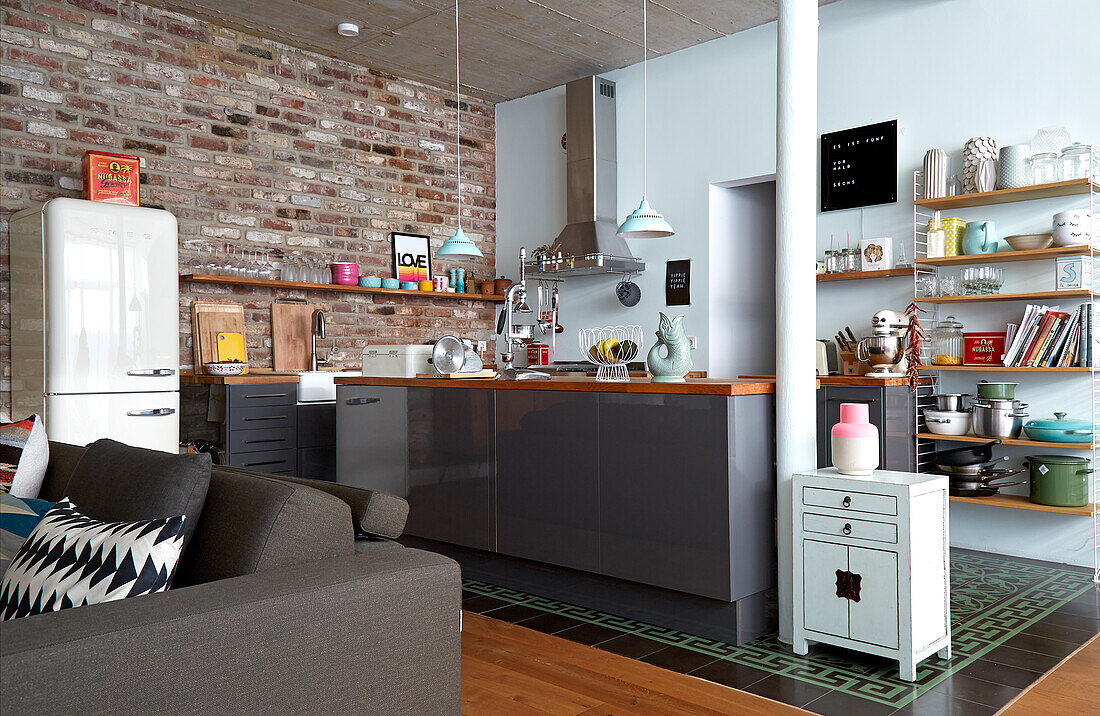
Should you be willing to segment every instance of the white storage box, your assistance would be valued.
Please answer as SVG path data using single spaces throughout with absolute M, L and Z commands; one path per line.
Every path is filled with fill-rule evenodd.
M 397 377 L 412 378 L 419 374 L 428 374 L 433 372 L 430 360 L 434 345 L 370 345 L 363 348 L 362 355 L 362 375 L 369 377 Z
M 1056 291 L 1068 290 L 1092 289 L 1093 267 L 1092 259 L 1087 255 L 1082 256 L 1062 257 L 1056 258 Z

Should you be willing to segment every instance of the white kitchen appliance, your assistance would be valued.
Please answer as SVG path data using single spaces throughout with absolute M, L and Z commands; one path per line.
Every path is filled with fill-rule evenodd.
M 50 439 L 80 445 L 109 437 L 127 444 L 171 452 L 179 450 L 179 318 L 177 222 L 169 211 L 63 198 L 15 214 L 10 221 L 11 250 L 12 378 L 13 414 L 20 417 L 33 413 L 42 415 Z
M 434 344 L 410 345 L 369 345 L 363 348 L 361 357 L 362 361 L 362 375 L 369 377 L 381 377 L 412 378 L 419 374 L 429 374 L 434 372 L 431 361 Z

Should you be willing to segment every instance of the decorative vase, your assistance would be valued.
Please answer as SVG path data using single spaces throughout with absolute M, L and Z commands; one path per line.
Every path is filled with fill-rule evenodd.
M 924 198 L 929 199 L 938 198 L 947 196 L 947 153 L 941 149 L 930 149 L 925 153 L 923 162 Z
M 689 342 L 683 328 L 683 315 L 670 319 L 662 312 L 659 321 L 659 327 L 656 333 L 657 341 L 647 354 L 647 366 L 654 382 L 684 382 L 684 378 L 691 369 L 692 365 Z M 662 346 L 666 349 L 664 355 L 660 354 Z
M 997 155 L 997 143 L 992 137 L 974 137 L 967 141 L 964 147 L 963 156 L 964 163 L 963 172 L 963 193 L 977 193 L 976 179 L 982 160 L 988 159 L 996 161 Z
M 831 443 L 833 466 L 843 475 L 870 475 L 879 466 L 879 438 L 878 429 L 869 422 L 869 412 L 868 405 L 864 403 L 841 403 L 840 408 L 840 421 L 831 428 Z
M 1026 144 L 1017 144 L 1004 147 L 1000 149 L 997 171 L 997 189 L 1011 189 L 1024 187 L 1030 185 L 1030 177 L 1028 173 L 1028 162 L 1030 155 L 1030 146 Z

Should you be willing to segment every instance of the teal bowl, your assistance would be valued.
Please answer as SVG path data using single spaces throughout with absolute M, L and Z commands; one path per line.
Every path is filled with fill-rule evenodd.
M 358 279 L 358 286 L 370 288 L 378 288 L 382 286 L 382 279 L 374 276 L 360 276 Z
M 399 288 L 400 284 L 397 279 L 388 278 L 381 280 L 381 288 L 395 289 Z
M 417 291 L 419 287 L 417 283 L 409 281 L 401 283 L 401 289 L 411 291 Z

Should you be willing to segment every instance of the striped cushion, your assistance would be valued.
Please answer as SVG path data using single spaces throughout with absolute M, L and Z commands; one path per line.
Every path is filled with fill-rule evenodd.
M 28 418 L 14 423 L 0 423 L 0 492 L 9 492 L 17 497 L 36 498 L 41 488 L 49 458 L 49 445 L 41 418 L 35 414 Z

